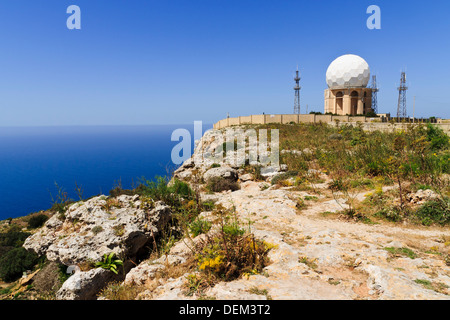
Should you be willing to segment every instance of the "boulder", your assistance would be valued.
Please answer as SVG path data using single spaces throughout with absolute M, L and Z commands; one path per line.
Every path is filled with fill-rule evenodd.
M 279 174 L 280 170 L 280 168 L 275 166 L 268 166 L 266 167 L 262 167 L 261 170 L 261 176 L 263 176 L 265 178 L 271 178 Z
M 254 180 L 253 176 L 250 174 L 244 174 L 240 176 L 239 179 L 242 183 L 243 182 Z
M 85 202 L 76 203 L 69 207 L 63 219 L 57 214 L 50 218 L 40 230 L 25 240 L 24 247 L 28 250 L 33 251 L 39 255 L 46 255 L 48 260 L 62 263 L 68 266 L 75 265 L 88 261 L 99 261 L 104 254 L 109 254 L 113 252 L 120 258 L 133 257 L 170 221 L 171 209 L 162 202 L 153 203 L 152 208 L 143 208 L 138 196 L 121 195 L 111 202 L 107 202 L 106 197 L 102 196 L 93 198 Z
M 238 177 L 238 174 L 236 170 L 232 168 L 226 167 L 220 167 L 216 168 L 213 168 L 206 171 L 203 177 L 206 182 L 207 182 L 214 178 L 220 178 L 229 180 L 233 181 L 237 181 Z
M 81 271 L 74 274 L 66 280 L 56 294 L 56 300 L 93 300 L 97 298 L 97 294 L 103 289 L 106 283 L 113 280 L 116 275 L 107 269 L 97 268 L 85 272 Z

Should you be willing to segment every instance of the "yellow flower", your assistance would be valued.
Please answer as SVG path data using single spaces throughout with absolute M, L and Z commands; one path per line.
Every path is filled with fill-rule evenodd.
M 218 272 L 223 261 L 223 256 L 219 255 L 213 259 L 208 259 L 202 263 L 200 264 L 199 269 L 201 270 L 212 269 Z

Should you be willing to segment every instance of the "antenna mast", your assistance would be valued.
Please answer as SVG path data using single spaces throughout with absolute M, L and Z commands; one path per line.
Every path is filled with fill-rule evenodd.
M 294 79 L 296 83 L 295 87 L 294 88 L 295 93 L 294 108 L 294 114 L 300 114 L 300 91 L 301 87 L 299 84 L 301 78 L 299 75 L 298 65 L 297 68 L 296 75 Z
M 372 109 L 374 113 L 378 114 L 378 109 L 377 96 L 378 91 L 379 93 L 379 89 L 377 86 L 377 82 L 376 75 L 373 75 L 372 78 L 372 88 L 371 86 L 372 92 Z
M 397 113 L 397 121 L 400 121 L 400 118 L 406 118 L 407 116 L 406 101 L 406 92 L 408 88 L 406 85 L 406 73 L 402 71 L 401 75 L 400 86 L 398 87 L 399 95 Z

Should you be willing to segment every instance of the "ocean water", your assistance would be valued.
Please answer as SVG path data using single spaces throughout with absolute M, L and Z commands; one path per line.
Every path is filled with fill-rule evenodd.
M 0 220 L 21 216 L 50 208 L 52 204 L 52 197 L 56 198 L 58 190 L 54 183 L 67 192 L 70 198 L 78 200 L 75 184 L 81 186 L 84 198 L 100 194 L 108 195 L 110 190 L 120 182 L 124 188 L 130 188 L 136 185 L 142 177 L 153 180 L 156 175 L 164 176 L 177 166 L 171 162 L 171 151 L 178 141 L 171 141 L 171 133 L 178 128 L 190 130 L 193 144 L 193 125 L 117 126 L 43 127 L 16 127 L 0 128 Z M 204 124 L 203 131 L 210 128 Z

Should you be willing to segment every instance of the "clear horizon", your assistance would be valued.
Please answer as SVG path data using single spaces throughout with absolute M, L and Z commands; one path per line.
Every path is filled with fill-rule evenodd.
M 49 0 L 44 2 L 4 0 L 0 5 L 1 72 L 0 83 L 0 127 L 96 126 L 173 125 L 189 125 L 198 119 L 209 125 L 225 118 L 255 114 L 292 114 L 294 103 L 294 74 L 298 64 L 301 72 L 301 112 L 324 111 L 323 93 L 326 88 L 325 73 L 330 63 L 338 56 L 349 53 L 361 56 L 368 62 L 372 74 L 376 74 L 379 86 L 378 101 L 380 113 L 396 113 L 400 72 L 406 70 L 409 89 L 407 93 L 408 115 L 412 116 L 415 96 L 415 117 L 431 117 L 450 118 L 450 102 L 446 97 L 450 44 L 441 38 L 450 31 L 447 12 L 450 8 L 448 1 L 436 0 L 431 7 L 428 3 L 405 1 L 299 1 L 287 0 L 282 2 L 262 1 L 210 1 L 123 1 Z M 366 25 L 368 7 L 374 4 L 381 8 L 381 30 L 369 30 Z M 66 11 L 71 4 L 81 8 L 81 30 L 69 30 L 65 24 L 70 15 Z

